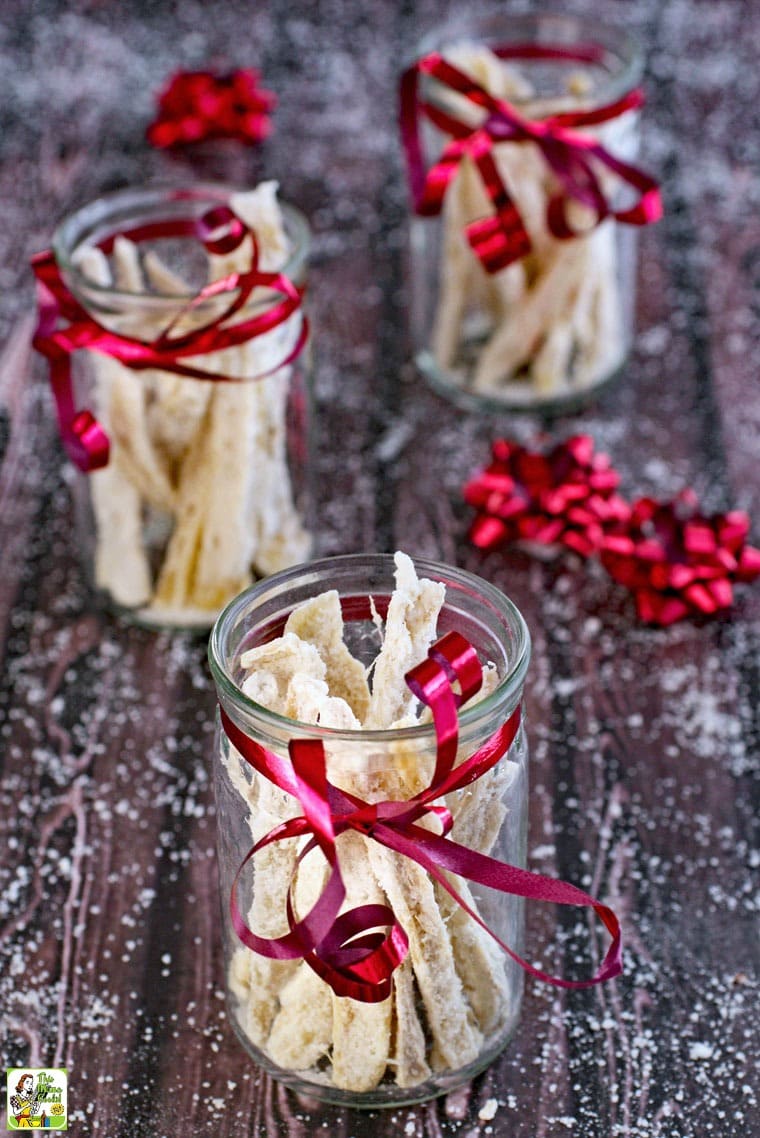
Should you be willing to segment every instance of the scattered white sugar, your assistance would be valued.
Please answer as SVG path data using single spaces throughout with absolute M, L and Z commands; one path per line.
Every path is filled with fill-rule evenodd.
M 497 1113 L 499 1105 L 498 1100 L 494 1098 L 489 1098 L 483 1105 L 478 1112 L 478 1118 L 483 1121 L 492 1121 Z

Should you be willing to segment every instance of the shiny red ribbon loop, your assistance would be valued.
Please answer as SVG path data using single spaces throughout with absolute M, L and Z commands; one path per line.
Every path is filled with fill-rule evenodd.
M 574 228 L 566 213 L 571 198 L 589 208 L 593 214 L 592 228 L 608 217 L 639 227 L 660 219 L 663 206 L 656 181 L 638 168 L 616 158 L 592 136 L 578 133 L 579 129 L 609 121 L 641 105 L 644 95 L 638 87 L 611 104 L 589 110 L 559 113 L 539 120 L 527 120 L 509 102 L 495 98 L 467 74 L 433 52 L 403 72 L 400 89 L 400 128 L 415 211 L 422 216 L 439 215 L 447 188 L 455 176 L 463 158 L 468 157 L 477 168 L 495 213 L 470 223 L 465 230 L 468 241 L 487 272 L 494 273 L 526 255 L 531 249 L 530 237 L 502 179 L 492 149 L 503 142 L 531 143 L 538 148 L 560 187 L 547 204 L 547 226 L 557 239 L 569 239 L 588 231 Z M 419 93 L 420 78 L 425 76 L 466 99 L 485 115 L 476 127 L 461 120 L 453 113 L 423 100 Z M 516 45 L 493 49 L 501 57 L 559 58 L 587 60 L 600 54 L 594 45 L 575 49 L 538 45 Z M 420 137 L 420 120 L 423 115 L 451 138 L 433 167 L 426 172 Z M 607 200 L 597 171 L 606 168 L 638 195 L 633 205 L 615 210 Z
M 34 346 L 48 361 L 60 435 L 68 456 L 81 471 L 90 472 L 107 465 L 110 445 L 105 431 L 88 409 L 76 411 L 71 370 L 71 356 L 76 350 L 87 349 L 109 356 L 131 370 L 158 369 L 189 378 L 219 382 L 240 382 L 233 377 L 184 361 L 236 347 L 276 328 L 301 308 L 303 292 L 282 273 L 261 271 L 258 264 L 258 247 L 254 232 L 224 203 L 195 218 L 154 222 L 123 231 L 123 235 L 138 243 L 155 237 L 190 236 L 201 240 L 210 253 L 227 253 L 237 248 L 249 234 L 251 238 L 251 267 L 210 283 L 184 305 L 162 331 L 151 342 L 123 335 L 106 328 L 75 298 L 64 281 L 51 249 L 34 255 L 31 265 L 37 281 L 38 324 L 33 340 Z M 213 298 L 228 295 L 231 300 L 218 316 L 182 335 L 171 334 L 182 317 Z M 232 318 L 242 310 L 257 287 L 281 296 L 262 312 L 232 323 Z M 266 376 L 298 358 L 308 336 L 308 323 L 304 317 L 296 342 L 281 361 L 255 378 Z M 113 248 L 115 233 L 98 244 L 106 254 Z M 178 191 L 178 198 L 192 196 L 185 191 Z
M 220 711 L 223 730 L 240 755 L 261 775 L 297 799 L 304 813 L 277 825 L 251 848 L 238 870 L 230 892 L 229 907 L 233 928 L 244 945 L 269 959 L 303 959 L 339 995 L 370 1003 L 385 1000 L 392 991 L 392 974 L 408 953 L 408 937 L 388 905 L 365 905 L 340 913 L 346 895 L 335 840 L 350 829 L 420 864 L 493 939 L 530 974 L 563 988 L 584 988 L 621 973 L 621 929 L 613 911 L 573 885 L 503 863 L 460 844 L 448 837 L 454 821 L 442 798 L 474 782 L 506 756 L 521 727 L 520 706 L 474 754 L 457 765 L 458 707 L 480 688 L 483 673 L 476 652 L 462 635 L 450 631 L 431 648 L 428 657 L 405 677 L 412 692 L 432 711 L 437 743 L 435 770 L 427 787 L 408 800 L 370 803 L 331 784 L 328 777 L 322 741 L 296 738 L 289 743 L 289 762 L 266 750 L 239 727 L 222 707 Z M 578 982 L 551 976 L 522 959 L 487 926 L 477 912 L 465 902 L 448 874 L 453 874 L 507 894 L 549 902 L 593 908 L 613 938 L 595 976 Z M 247 864 L 259 851 L 274 842 L 311 836 L 299 855 L 299 861 L 319 850 L 328 864 L 328 878 L 320 896 L 306 916 L 299 919 L 290 894 L 285 905 L 290 932 L 278 938 L 259 937 L 247 925 L 238 902 L 238 884 Z M 433 818 L 440 822 L 441 834 L 416 823 Z

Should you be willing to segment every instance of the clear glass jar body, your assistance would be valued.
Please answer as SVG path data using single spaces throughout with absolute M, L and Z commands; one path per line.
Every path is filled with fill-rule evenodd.
M 252 771 L 217 723 L 215 765 L 219 861 L 228 1009 L 236 1034 L 255 1061 L 273 1076 L 303 1093 L 341 1104 L 372 1107 L 417 1102 L 450 1091 L 486 1067 L 507 1043 L 519 1022 L 523 972 L 419 865 L 352 831 L 338 837 L 337 848 L 351 906 L 384 897 L 410 936 L 410 955 L 393 974 L 393 995 L 383 1004 L 363 1004 L 334 994 L 304 961 L 273 962 L 242 945 L 231 924 L 229 902 L 231 883 L 252 844 L 285 818 L 302 813 L 299 803 Z M 240 729 L 271 752 L 286 758 L 290 738 L 322 739 L 330 781 L 370 802 L 406 796 L 408 771 L 432 773 L 437 741 L 431 725 L 387 731 L 340 731 L 295 723 L 259 706 L 241 692 L 240 652 L 275 636 L 294 607 L 329 589 L 337 589 L 343 603 L 372 596 L 380 605 L 393 592 L 393 558 L 384 554 L 330 558 L 289 570 L 251 588 L 224 610 L 212 633 L 209 656 L 222 707 Z M 517 609 L 494 587 L 464 571 L 422 560 L 414 561 L 418 574 L 446 584 L 446 599 L 438 622 L 438 635 L 455 628 L 475 646 L 481 660 L 495 663 L 499 679 L 494 691 L 461 711 L 458 762 L 471 755 L 519 707 L 530 650 L 528 631 Z M 528 771 L 526 743 L 522 726 L 510 749 L 491 772 L 446 800 L 454 816 L 452 839 L 513 865 L 526 865 Z M 297 858 L 296 840 L 272 846 L 249 861 L 238 885 L 239 908 L 257 934 L 276 937 L 287 931 L 286 894 Z M 524 912 L 522 900 L 457 878 L 455 884 L 497 934 L 519 952 L 523 942 Z M 346 618 L 344 638 L 353 655 L 367 666 L 378 652 L 378 630 L 373 620 Z M 298 870 L 294 896 L 297 905 L 315 903 L 314 881 L 301 877 L 313 853 Z
M 441 214 L 434 217 L 413 216 L 410 223 L 411 325 L 417 364 L 436 389 L 467 409 L 565 411 L 583 405 L 620 372 L 631 346 L 635 304 L 636 228 L 608 219 L 575 239 L 554 238 L 546 225 L 546 204 L 558 186 L 544 158 L 531 142 L 495 142 L 495 164 L 529 234 L 531 252 L 496 273 L 488 274 L 467 242 L 463 227 L 494 212 L 475 166 L 466 158 L 447 189 Z M 561 111 L 596 108 L 616 101 L 638 85 L 643 67 L 639 49 L 627 34 L 576 16 L 495 14 L 444 25 L 418 45 L 416 60 L 436 50 L 530 120 Z M 594 136 L 616 157 L 630 164 L 638 154 L 640 118 L 636 110 L 629 111 L 581 133 Z M 571 49 L 591 44 L 603 49 L 599 64 L 561 59 L 520 59 L 484 62 L 479 49 L 546 44 Z M 421 96 L 475 125 L 483 115 L 427 77 L 422 79 Z M 421 136 L 426 170 L 434 165 L 450 137 L 423 119 Z M 601 186 L 614 206 L 628 201 L 619 184 L 602 172 Z M 568 217 L 576 227 L 588 225 L 591 215 L 572 202 Z
M 254 579 L 304 560 L 310 553 L 308 474 L 310 411 L 310 353 L 300 309 L 278 326 L 242 344 L 182 361 L 229 378 L 232 382 L 185 377 L 159 369 L 133 370 L 104 354 L 82 349 L 72 356 L 75 406 L 92 410 L 110 438 L 109 462 L 105 468 L 76 476 L 73 484 L 78 540 L 91 582 L 108 604 L 133 621 L 151 626 L 209 628 L 222 607 Z M 187 221 L 231 200 L 234 192 L 224 187 L 199 186 L 188 192 L 164 188 L 128 190 L 104 196 L 68 217 L 56 231 L 52 248 L 69 291 L 100 324 L 122 336 L 149 341 L 167 329 L 181 335 L 223 315 L 233 296 L 224 295 L 187 307 L 207 281 L 250 267 L 250 237 L 231 255 L 208 255 L 196 237 L 157 237 L 111 247 L 112 237 L 157 223 Z M 262 257 L 262 269 L 281 269 L 296 285 L 304 284 L 309 228 L 293 207 L 281 206 L 287 253 L 284 263 Z M 282 296 L 258 286 L 233 321 L 239 321 L 269 310 Z

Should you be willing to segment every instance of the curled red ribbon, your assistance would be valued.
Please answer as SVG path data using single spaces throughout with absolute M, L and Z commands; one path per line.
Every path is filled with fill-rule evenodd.
M 711 616 L 730 607 L 733 602 L 733 582 L 751 582 L 760 575 L 760 550 L 747 544 L 750 521 L 744 512 L 735 510 L 708 516 L 700 512 L 696 495 L 687 489 L 672 501 L 663 503 L 650 498 L 642 498 L 633 504 L 628 521 L 603 539 L 600 555 L 603 564 L 612 577 L 633 592 L 640 620 L 666 627 L 690 615 Z
M 547 226 L 558 240 L 579 236 L 566 215 L 571 198 L 594 211 L 594 227 L 608 217 L 641 227 L 662 217 L 662 203 L 657 182 L 639 168 L 617 159 L 592 136 L 578 133 L 578 128 L 598 125 L 641 106 L 644 93 L 636 87 L 616 102 L 590 110 L 560 113 L 537 120 L 526 119 L 509 102 L 495 98 L 468 75 L 445 60 L 439 53 L 430 53 L 403 73 L 400 89 L 400 128 L 415 211 L 424 217 L 440 214 L 447 188 L 455 176 L 463 158 L 467 157 L 476 165 L 495 214 L 471 222 L 465 230 L 468 241 L 488 273 L 495 273 L 525 256 L 531 249 L 530 237 L 499 172 L 492 149 L 502 142 L 533 143 L 539 150 L 560 187 L 547 204 Z M 454 114 L 421 99 L 419 92 L 420 76 L 428 76 L 485 112 L 481 123 L 474 127 L 460 120 Z M 577 49 L 538 44 L 494 47 L 497 57 L 592 60 L 603 56 L 603 50 L 595 45 Z M 422 115 L 451 137 L 437 163 L 426 173 L 419 130 Z M 613 210 L 603 191 L 596 168 L 606 168 L 638 194 L 633 206 Z
M 88 409 L 76 411 L 71 374 L 71 354 L 85 348 L 112 357 L 133 371 L 155 368 L 190 378 L 223 382 L 237 382 L 234 377 L 204 369 L 184 361 L 240 345 L 266 333 L 287 320 L 302 304 L 302 291 L 282 273 L 264 272 L 258 266 L 258 247 L 255 235 L 226 204 L 219 204 L 195 219 L 176 219 L 154 222 L 122 231 L 123 235 L 136 242 L 162 237 L 191 236 L 201 241 L 210 253 L 226 253 L 238 247 L 249 233 L 251 237 L 251 267 L 211 282 L 183 306 L 166 328 L 150 342 L 126 336 L 106 328 L 74 297 L 64 281 L 51 249 L 34 255 L 31 265 L 37 280 L 38 323 L 32 344 L 48 360 L 60 434 L 67 454 L 81 471 L 90 472 L 108 464 L 109 446 L 107 434 Z M 185 314 L 212 298 L 229 294 L 231 300 L 218 316 L 187 333 L 172 336 L 173 329 Z M 230 324 L 258 286 L 282 295 L 267 310 Z M 309 334 L 305 317 L 295 343 L 285 358 L 257 378 L 283 367 L 299 355 Z M 97 246 L 109 253 L 117 234 L 112 234 Z M 192 197 L 192 192 L 177 190 L 177 200 Z
M 185 145 L 213 138 L 230 138 L 249 145 L 262 141 L 271 131 L 270 113 L 276 105 L 277 99 L 273 93 L 259 86 L 260 74 L 252 69 L 239 69 L 226 74 L 216 74 L 210 71 L 182 71 L 175 73 L 158 97 L 158 114 L 146 131 L 147 140 L 155 147 L 167 148 Z
M 335 839 L 350 829 L 418 863 L 517 963 L 534 976 L 564 988 L 584 988 L 617 976 L 622 970 L 620 924 L 612 910 L 573 885 L 500 862 L 450 839 L 454 818 L 441 800 L 448 794 L 475 782 L 506 755 L 520 728 L 520 708 L 470 757 L 455 767 L 458 738 L 458 707 L 479 689 L 483 673 L 476 652 L 465 638 L 452 630 L 433 645 L 427 658 L 405 677 L 410 688 L 432 711 L 437 743 L 435 770 L 428 786 L 408 800 L 370 803 L 333 785 L 327 777 L 324 748 L 320 740 L 294 739 L 289 744 L 290 762 L 271 753 L 242 731 L 222 708 L 220 713 L 223 729 L 241 756 L 261 775 L 298 800 L 304 813 L 276 826 L 250 849 L 236 875 L 229 898 L 230 917 L 237 936 L 248 948 L 271 959 L 303 959 L 339 995 L 370 1003 L 386 999 L 392 991 L 392 973 L 408 953 L 408 938 L 389 905 L 363 905 L 341 914 L 345 893 Z M 511 895 L 560 904 L 592 907 L 613 938 L 602 963 L 592 978 L 576 981 L 551 976 L 525 961 L 494 933 L 459 894 L 448 873 Z M 274 842 L 311 835 L 298 860 L 319 848 L 329 867 L 327 883 L 308 915 L 298 919 L 290 897 L 286 904 L 289 932 L 277 939 L 258 936 L 247 925 L 237 901 L 238 882 L 248 863 L 261 850 Z M 416 823 L 432 815 L 441 829 L 438 834 Z
M 470 540 L 479 548 L 492 549 L 506 542 L 522 541 L 567 547 L 584 557 L 590 557 L 600 546 L 604 535 L 611 526 L 626 521 L 631 509 L 616 492 L 620 479 L 605 454 L 594 452 L 594 443 L 589 435 L 576 435 L 557 445 L 546 454 L 528 449 L 506 439 L 496 440 L 492 447 L 492 462 L 464 486 L 464 499 L 479 511 L 470 528 Z

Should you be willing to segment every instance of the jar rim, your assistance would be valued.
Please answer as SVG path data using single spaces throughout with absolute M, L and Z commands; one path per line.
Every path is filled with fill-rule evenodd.
M 233 599 L 218 616 L 209 638 L 208 659 L 220 699 L 225 696 L 234 708 L 243 712 L 269 727 L 294 732 L 306 737 L 335 741 L 339 739 L 371 744 L 436 738 L 433 723 L 391 729 L 331 728 L 302 722 L 275 712 L 248 697 L 229 675 L 225 663 L 224 644 L 232 626 L 251 601 L 273 590 L 277 592 L 298 579 L 338 569 L 394 570 L 393 554 L 347 554 L 302 563 L 257 582 Z M 531 641 L 528 627 L 519 609 L 500 589 L 469 571 L 430 559 L 412 557 L 417 573 L 478 594 L 514 637 L 516 659 L 491 693 L 460 712 L 458 718 L 460 732 L 492 714 L 501 706 L 517 706 L 530 659 Z M 327 578 L 321 591 L 334 587 Z
M 101 285 L 84 275 L 73 259 L 73 254 L 97 236 L 100 240 L 118 233 L 121 225 L 133 221 L 144 212 L 164 206 L 177 218 L 187 214 L 189 203 L 205 202 L 209 207 L 228 202 L 231 196 L 245 190 L 225 183 L 203 182 L 184 186 L 159 183 L 142 187 L 126 187 L 107 192 L 86 203 L 63 218 L 53 230 L 51 245 L 58 266 L 67 284 L 76 295 L 85 292 L 93 298 L 148 301 L 152 304 L 174 312 L 177 304 L 191 302 L 197 293 L 151 293 Z M 279 271 L 296 281 L 304 270 L 310 250 L 310 229 L 305 215 L 292 204 L 277 199 L 293 249 Z
M 532 43 L 549 42 L 598 44 L 619 61 L 619 68 L 610 71 L 606 79 L 594 93 L 593 103 L 601 105 L 623 96 L 640 83 L 644 68 L 643 46 L 633 33 L 619 25 L 570 13 L 549 10 L 537 13 L 484 12 L 474 17 L 457 17 L 438 25 L 419 40 L 415 50 L 415 58 L 454 44 L 457 38 L 461 41 L 476 41 L 488 44 L 518 42 L 522 39 Z M 515 96 L 511 101 L 518 106 L 525 100 Z

